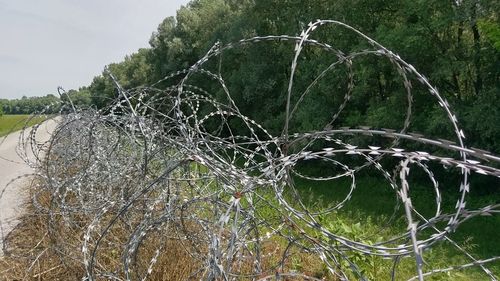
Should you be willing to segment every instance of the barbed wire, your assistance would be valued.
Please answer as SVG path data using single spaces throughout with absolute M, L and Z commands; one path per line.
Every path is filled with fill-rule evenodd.
M 396 279 L 398 265 L 403 259 L 413 258 L 416 275 L 409 280 L 422 280 L 428 275 L 476 266 L 492 280 L 498 280 L 486 264 L 499 260 L 498 256 L 478 259 L 449 237 L 464 222 L 477 216 L 498 214 L 500 204 L 487 205 L 471 210 L 465 208 L 472 173 L 500 178 L 499 157 L 486 151 L 466 146 L 464 133 L 447 101 L 430 82 L 409 63 L 353 27 L 334 20 L 319 20 L 309 24 L 299 36 L 273 36 L 255 37 L 228 44 L 217 43 L 198 61 L 190 67 L 168 76 L 153 85 L 124 90 L 113 74 L 109 73 L 120 95 L 109 106 L 101 110 L 77 108 L 72 102 L 63 115 L 54 118 L 58 124 L 50 141 L 42 145 L 35 143 L 36 126 L 22 134 L 18 153 L 24 155 L 30 149 L 38 156 L 34 160 L 25 158 L 36 171 L 36 184 L 31 195 L 32 213 L 46 217 L 51 247 L 63 263 L 75 261 L 84 267 L 83 280 L 147 280 L 157 268 L 159 259 L 170 254 L 171 241 L 175 241 L 191 259 L 194 268 L 185 279 L 216 280 L 325 280 L 369 279 L 357 255 L 386 258 L 392 261 L 392 271 L 382 279 Z M 277 136 L 241 111 L 218 67 L 223 53 L 245 46 L 253 46 L 259 42 L 291 42 L 295 47 L 291 63 L 282 131 Z M 356 83 L 353 61 L 366 56 L 384 57 L 391 63 L 403 83 L 408 102 L 402 128 L 336 127 L 341 114 L 352 99 Z M 334 218 L 352 199 L 358 186 L 356 176 L 367 170 L 378 173 L 395 194 L 394 211 L 376 233 L 381 233 L 391 224 L 395 233 L 379 235 L 375 243 L 363 235 L 356 237 L 329 224 L 325 217 Z M 346 66 L 347 86 L 343 100 L 323 129 L 305 132 L 293 128 L 292 120 L 305 100 L 313 94 L 313 88 L 339 66 Z M 409 133 L 415 84 L 427 90 L 429 105 L 437 104 L 448 119 L 455 137 L 455 142 Z M 305 48 L 316 48 L 333 54 L 336 59 L 325 67 L 302 92 L 294 88 Z M 345 53 L 331 45 L 312 39 L 315 29 L 324 26 L 343 28 L 370 44 L 370 49 Z M 350 180 L 345 197 L 326 205 L 308 203 L 297 181 L 328 182 L 332 189 L 339 188 L 335 180 Z M 442 268 L 432 268 L 424 263 L 425 252 L 442 241 L 446 241 L 467 257 L 468 263 Z M 429 216 L 417 210 L 412 200 L 411 171 L 418 171 L 429 179 L 434 193 L 434 214 Z M 454 208 L 445 208 L 437 177 L 431 171 L 440 165 L 461 175 L 457 202 Z M 312 256 L 325 270 L 323 277 L 290 266 L 293 258 L 302 255 Z M 318 161 L 332 166 L 321 170 L 321 175 L 307 173 L 302 167 L 307 163 Z M 27 254 L 10 249 L 8 236 L 4 251 L 23 259 Z M 370 145 L 355 144 L 354 138 L 373 139 Z M 70 238 L 62 232 L 62 227 L 80 235 Z M 400 147 L 428 147 L 425 152 Z M 395 227 L 403 219 L 405 227 Z

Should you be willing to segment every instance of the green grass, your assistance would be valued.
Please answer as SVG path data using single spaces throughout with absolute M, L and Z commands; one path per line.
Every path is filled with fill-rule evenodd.
M 355 179 L 355 188 L 350 199 L 340 210 L 316 217 L 319 222 L 333 233 L 368 244 L 384 241 L 406 231 L 407 224 L 403 205 L 396 211 L 396 192 L 382 176 L 371 176 L 367 174 L 359 174 Z M 451 239 L 475 258 L 481 260 L 500 255 L 500 241 L 498 234 L 500 227 L 500 215 L 478 216 L 458 226 L 457 230 L 447 237 Z M 350 190 L 351 178 L 347 177 L 330 181 L 311 181 L 294 176 L 294 182 L 300 199 L 309 211 L 321 211 L 342 201 Z M 471 259 L 448 241 L 444 240 L 434 244 L 431 248 L 424 252 L 424 273 L 433 269 L 441 269 L 471 263 Z M 417 179 L 417 174 L 410 178 L 410 194 L 414 208 L 426 218 L 431 218 L 436 212 L 436 195 L 433 187 L 429 180 Z M 347 255 L 357 264 L 369 280 L 389 280 L 393 264 L 393 260 L 351 252 Z M 494 191 L 497 186 L 494 182 L 487 186 L 477 182 L 471 184 L 471 192 L 467 197 L 467 209 L 472 210 L 500 202 L 500 192 Z M 441 205 L 441 213 L 454 213 L 456 202 L 460 195 L 459 188 L 459 179 L 442 175 L 437 177 L 442 198 Z M 255 205 L 257 216 L 265 218 L 268 223 L 275 226 L 281 223 L 281 217 L 273 207 L 279 205 L 272 190 L 265 188 L 257 192 L 269 203 Z M 430 275 L 424 280 L 488 280 L 487 275 L 476 266 L 475 267 Z M 397 267 L 395 280 L 406 280 L 416 275 L 415 258 L 402 258 Z M 320 176 L 332 173 L 319 166 L 305 166 L 299 168 L 300 172 L 312 176 Z M 496 276 L 500 276 L 500 260 L 484 265 Z M 291 194 L 284 194 L 289 204 L 299 210 L 303 210 L 296 198 Z M 301 271 L 312 263 L 299 262 L 302 256 L 298 255 L 294 261 L 295 270 Z M 435 233 L 434 229 L 419 233 L 419 239 L 424 239 Z M 439 223 L 435 226 L 442 231 L 446 223 Z M 347 272 L 353 281 L 358 278 Z M 415 221 L 423 222 L 413 214 Z M 314 236 L 314 231 L 310 229 L 309 235 Z M 393 221 L 388 219 L 395 214 Z M 349 269 L 347 263 L 343 268 Z M 312 264 L 316 269 L 318 265 Z
M 0 137 L 8 134 L 12 132 L 20 130 L 24 127 L 29 127 L 42 122 L 47 118 L 39 116 L 34 117 L 30 115 L 4 115 L 0 117 Z
M 398 219 L 388 223 L 387 218 L 393 214 L 396 200 L 395 193 L 389 185 L 381 179 L 368 176 L 356 178 L 356 187 L 351 198 L 341 210 L 325 216 L 322 220 L 323 225 L 329 226 L 334 232 L 348 236 L 352 236 L 358 241 L 368 242 L 389 237 L 404 230 L 406 226 L 403 206 L 396 213 Z M 456 232 L 449 236 L 476 258 L 481 259 L 500 255 L 500 239 L 498 239 L 498 229 L 500 229 L 500 216 L 485 217 L 481 216 L 472 219 L 459 226 Z M 350 180 L 345 179 L 327 182 L 313 182 L 296 178 L 295 182 L 301 198 L 308 207 L 318 210 L 337 203 L 344 198 L 349 189 Z M 450 266 L 464 264 L 471 262 L 463 253 L 459 251 L 446 240 L 435 245 L 429 250 L 424 253 L 426 271 L 433 268 L 446 268 Z M 420 183 L 411 185 L 410 193 L 415 208 L 427 218 L 431 217 L 436 210 L 433 189 Z M 375 257 L 361 257 L 353 256 L 370 279 L 388 278 L 392 264 L 390 260 L 385 260 Z M 483 280 L 488 277 L 476 267 L 470 269 L 436 274 L 426 278 L 426 280 Z M 442 207 L 448 213 L 453 212 L 459 191 L 450 187 L 441 188 L 443 198 Z M 396 280 L 404 280 L 415 275 L 414 259 L 406 258 L 399 263 Z M 470 196 L 467 200 L 469 206 L 485 206 L 493 203 L 500 198 L 498 193 L 481 196 Z M 500 276 L 500 262 L 494 262 L 485 266 L 491 269 L 496 276 Z M 442 230 L 443 226 L 437 225 Z
M 352 193 L 352 197 L 340 210 L 316 217 L 321 224 L 333 233 L 347 237 L 359 242 L 370 244 L 391 238 L 406 231 L 407 224 L 403 205 L 396 211 L 396 192 L 384 178 L 362 174 L 355 178 L 356 187 Z M 498 234 L 500 227 L 500 215 L 478 216 L 460 225 L 457 230 L 448 237 L 478 260 L 500 255 L 500 241 Z M 321 211 L 342 201 L 350 190 L 351 178 L 347 177 L 330 181 L 311 181 L 294 176 L 294 181 L 299 197 L 309 211 Z M 435 244 L 424 252 L 424 273 L 433 269 L 441 269 L 470 263 L 471 259 L 445 239 Z M 436 213 L 436 202 L 434 189 L 430 182 L 420 179 L 411 179 L 410 184 L 410 194 L 413 205 L 425 218 L 430 218 Z M 369 280 L 389 280 L 393 264 L 393 260 L 351 252 L 347 255 L 357 264 Z M 448 178 L 437 177 L 442 198 L 441 205 L 442 213 L 454 213 L 456 202 L 460 195 L 459 181 L 452 177 Z M 500 195 L 499 191 L 479 192 L 485 185 L 471 184 L 471 193 L 467 197 L 467 209 L 471 210 L 500 202 Z M 476 267 L 435 274 L 426 277 L 425 280 L 488 280 L 486 273 Z M 280 223 L 280 217 L 271 206 L 279 205 L 271 190 L 264 189 L 258 192 L 271 203 L 255 206 L 258 216 L 267 220 L 271 225 Z M 415 258 L 402 258 L 397 267 L 395 280 L 406 280 L 416 275 Z M 313 176 L 321 176 L 329 173 L 318 167 L 301 167 L 300 172 Z M 500 260 L 485 265 L 496 276 L 500 276 Z M 303 209 L 292 194 L 285 194 L 287 202 L 299 210 Z M 434 229 L 419 233 L 419 240 L 435 233 Z M 296 261 L 295 269 L 301 271 L 303 266 L 312 266 Z M 443 230 L 446 223 L 437 223 L 436 228 Z M 351 278 L 356 281 L 357 277 L 347 272 Z M 414 213 L 414 219 L 422 222 Z M 395 219 L 388 220 L 395 213 Z M 310 235 L 315 236 L 312 229 Z M 344 268 L 348 269 L 347 263 Z

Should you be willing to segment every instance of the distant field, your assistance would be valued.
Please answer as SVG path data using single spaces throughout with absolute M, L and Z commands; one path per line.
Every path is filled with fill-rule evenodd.
M 19 130 L 26 126 L 32 126 L 41 122 L 45 120 L 45 117 L 38 117 L 38 116 L 33 118 L 29 115 L 4 115 L 0 117 L 0 137 L 8 134 L 11 132 Z M 29 120 L 28 124 L 25 123 Z

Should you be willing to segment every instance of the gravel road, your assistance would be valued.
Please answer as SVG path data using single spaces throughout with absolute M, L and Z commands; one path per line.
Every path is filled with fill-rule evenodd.
M 3 244 L 2 238 L 17 224 L 16 220 L 21 211 L 22 204 L 26 199 L 26 187 L 30 181 L 30 177 L 22 177 L 33 173 L 34 171 L 16 152 L 16 148 L 19 142 L 21 132 L 17 131 L 5 137 L 0 137 L 0 228 L 0 255 L 2 254 Z M 42 143 L 50 139 L 51 134 L 56 127 L 57 121 L 50 120 L 43 123 L 37 131 L 36 136 L 37 143 Z M 33 153 L 28 153 L 28 159 L 34 159 Z M 15 181 L 9 184 L 14 178 Z M 28 133 L 30 129 L 25 132 Z

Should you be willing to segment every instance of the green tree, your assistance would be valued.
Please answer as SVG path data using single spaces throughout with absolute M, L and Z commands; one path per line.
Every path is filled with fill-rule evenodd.
M 165 19 L 151 37 L 149 49 L 142 49 L 116 64 L 110 64 L 107 68 L 125 89 L 153 83 L 173 72 L 189 67 L 205 54 L 215 42 L 229 43 L 258 35 L 282 34 L 297 35 L 309 22 L 319 18 L 340 20 L 358 29 L 400 55 L 428 78 L 453 107 L 465 128 L 470 144 L 498 150 L 498 134 L 495 116 L 484 116 L 486 109 L 495 113 L 500 107 L 498 100 L 500 70 L 499 66 L 498 35 L 500 3 L 492 0 L 443 1 L 439 0 L 385 0 L 363 1 L 286 0 L 282 1 L 248 0 L 195 0 L 179 10 L 176 16 Z M 287 87 L 294 42 L 262 42 L 233 49 L 204 65 L 207 69 L 220 74 L 227 83 L 232 96 L 241 112 L 256 120 L 274 133 L 279 133 L 283 125 Z M 353 65 L 356 86 L 348 105 L 336 121 L 335 126 L 368 125 L 379 127 L 402 128 L 408 102 L 399 74 L 386 58 L 368 56 L 356 60 Z M 302 101 L 291 121 L 293 130 L 302 131 L 321 129 L 331 118 L 343 101 L 347 85 L 346 67 L 338 67 L 322 79 Z M 413 114 L 410 130 L 436 137 L 453 138 L 453 132 L 447 127 L 445 114 L 416 81 L 413 90 Z M 306 47 L 297 70 L 292 103 L 298 102 L 298 95 L 327 67 L 338 58 L 330 53 L 314 47 Z M 346 53 L 371 47 L 357 35 L 341 27 L 332 25 L 319 28 L 311 37 L 330 44 Z M 87 90 L 90 94 L 92 103 L 99 108 L 117 97 L 115 86 L 105 72 L 95 78 Z M 221 101 L 226 98 L 219 86 L 199 77 L 192 77 L 197 82 Z

